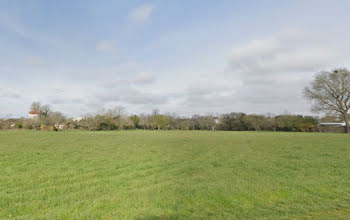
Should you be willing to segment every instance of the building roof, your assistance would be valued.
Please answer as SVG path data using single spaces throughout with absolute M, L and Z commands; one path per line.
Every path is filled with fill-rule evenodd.
M 32 110 L 27 113 L 29 114 L 40 114 L 40 111 L 38 110 Z

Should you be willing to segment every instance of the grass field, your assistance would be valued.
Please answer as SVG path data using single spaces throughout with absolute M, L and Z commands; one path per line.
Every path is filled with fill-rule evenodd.
M 350 219 L 350 135 L 340 134 L 300 133 L 215 132 L 203 131 L 130 131 L 96 132 L 80 131 L 66 132 L 6 131 L 0 131 L 0 219 L 16 218 L 23 219 L 209 219 Z

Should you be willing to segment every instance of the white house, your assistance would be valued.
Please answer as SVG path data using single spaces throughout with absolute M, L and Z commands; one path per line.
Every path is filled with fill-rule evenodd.
M 32 110 L 28 112 L 28 118 L 30 119 L 34 119 L 34 120 L 39 118 L 40 112 L 41 111 L 36 110 Z
M 78 117 L 73 119 L 74 122 L 78 122 L 82 120 L 84 118 L 80 116 Z

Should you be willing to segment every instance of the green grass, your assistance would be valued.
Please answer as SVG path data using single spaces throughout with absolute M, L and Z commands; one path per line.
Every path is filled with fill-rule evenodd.
M 350 219 L 350 135 L 340 134 L 298 133 L 180 131 L 130 131 L 96 132 L 81 131 L 67 132 L 5 131 L 0 131 L 0 219 L 146 219 Z

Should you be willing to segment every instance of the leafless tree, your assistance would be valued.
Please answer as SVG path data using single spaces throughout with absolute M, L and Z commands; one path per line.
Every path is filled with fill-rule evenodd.
M 153 117 L 149 115 L 142 114 L 139 116 L 140 122 L 139 120 L 139 124 L 143 129 L 147 129 L 148 130 L 153 128 L 153 124 L 152 126 L 153 121 Z
M 48 121 L 49 121 L 51 125 L 63 124 L 65 121 L 66 120 L 64 116 L 61 112 L 51 112 L 48 116 Z
M 84 129 L 91 130 L 95 130 L 99 127 L 97 127 L 95 117 L 92 115 L 86 115 L 82 120 L 78 122 L 79 127 L 83 128 Z
M 348 133 L 349 127 L 349 121 L 348 114 L 350 107 L 350 73 L 347 69 L 343 68 L 339 68 L 334 70 L 330 72 L 323 72 L 319 73 L 311 83 L 304 89 L 304 93 L 305 97 L 312 101 L 313 106 L 312 111 L 319 112 L 336 113 L 340 115 L 344 121 L 345 125 L 344 132 Z
M 39 109 L 41 113 L 41 115 L 46 116 L 48 116 L 51 110 L 49 105 L 45 104 L 47 105 L 40 106 L 42 107 Z
M 39 102 L 33 102 L 31 105 L 30 110 L 40 111 L 41 109 L 41 103 Z

